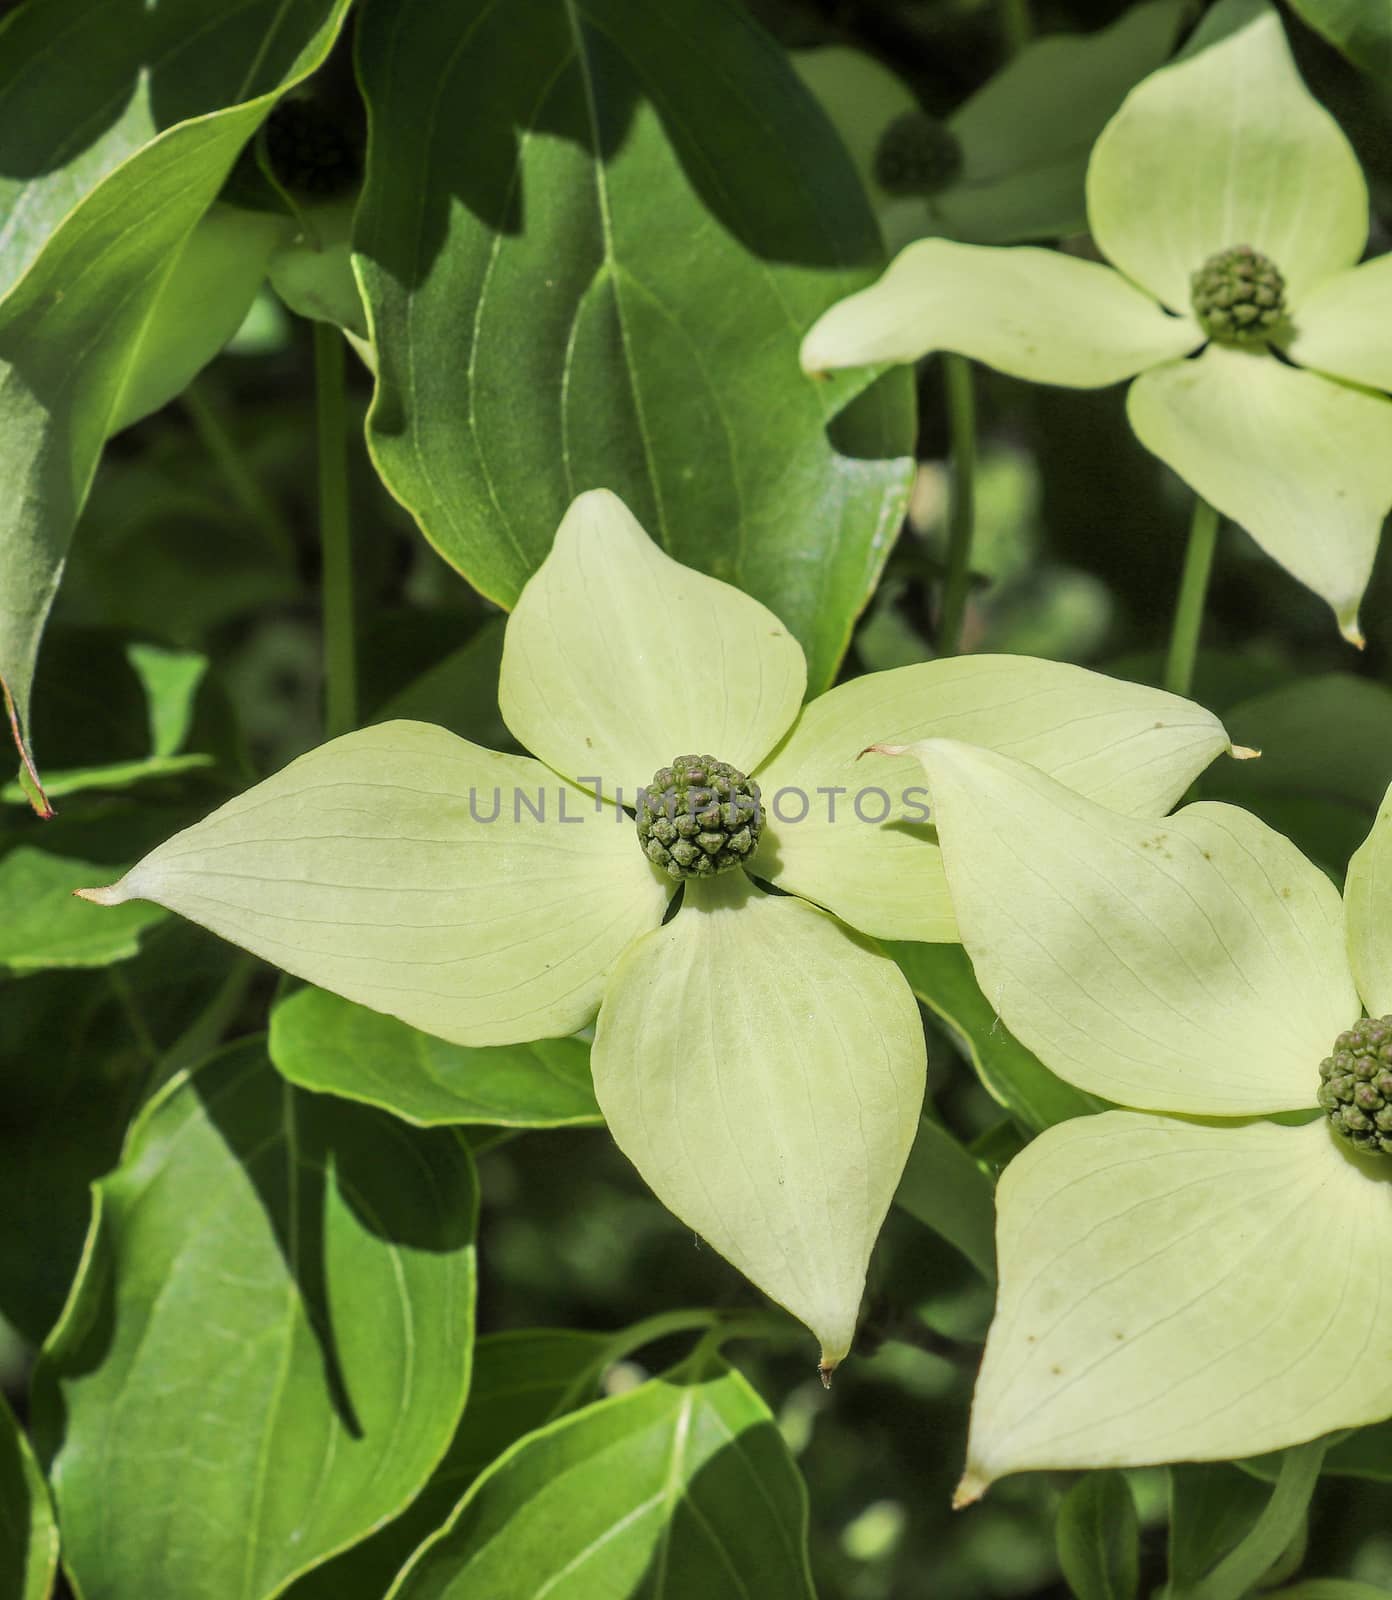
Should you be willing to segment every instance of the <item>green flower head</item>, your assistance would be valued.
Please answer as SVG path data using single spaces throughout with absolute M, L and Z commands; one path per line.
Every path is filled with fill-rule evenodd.
M 964 946 L 1005 1027 L 1057 1075 L 1123 1108 L 1052 1126 L 1006 1169 L 997 1191 L 1000 1292 L 974 1399 L 963 1504 L 1012 1471 L 1242 1458 L 1392 1415 L 1387 1306 L 1392 1303 L 1392 1160 L 1383 1152 L 1392 1084 L 1392 789 L 1349 869 L 1344 895 L 1289 842 L 1250 814 L 1231 805 L 1197 802 L 1158 822 L 1123 816 L 1074 793 L 1028 765 L 966 744 L 933 740 L 919 747 Z
M 567 1035 L 594 1023 L 593 1087 L 612 1134 L 662 1201 L 817 1334 L 828 1370 L 850 1346 L 870 1250 L 917 1130 L 925 1067 L 922 1023 L 905 978 L 869 938 L 954 939 L 955 929 L 939 854 L 919 811 L 904 815 L 904 765 L 882 755 L 856 760 L 873 729 L 907 740 L 958 731 L 1066 771 L 1070 784 L 1144 815 L 1161 815 L 1228 741 L 1216 719 L 1187 701 L 1055 663 L 986 657 L 932 663 L 857 679 L 804 706 L 804 654 L 777 617 L 750 596 L 668 558 L 612 493 L 593 490 L 575 500 L 506 625 L 498 701 L 509 730 L 532 758 L 490 751 L 424 722 L 387 722 L 326 743 L 152 852 L 115 885 L 84 894 L 101 905 L 153 899 L 322 987 L 461 1045 L 504 1045 Z
M 1095 243 L 1110 265 L 1039 249 L 993 249 L 929 238 L 907 246 L 875 285 L 830 309 L 806 335 L 801 357 L 808 372 L 918 358 L 934 350 L 953 350 L 1026 380 L 1088 389 L 1131 379 L 1126 413 L 1139 440 L 1330 606 L 1346 639 L 1361 645 L 1358 612 L 1392 496 L 1392 401 L 1373 390 L 1392 391 L 1392 255 L 1358 265 L 1368 237 L 1368 192 L 1355 155 L 1338 125 L 1301 83 L 1276 12 L 1263 0 L 1222 0 L 1207 15 L 1180 57 L 1135 86 L 1097 138 L 1086 173 L 1087 217 Z

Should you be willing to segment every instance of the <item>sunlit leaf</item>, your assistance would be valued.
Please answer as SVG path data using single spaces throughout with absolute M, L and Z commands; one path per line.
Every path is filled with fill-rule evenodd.
M 450 1133 L 411 1130 L 377 1112 L 289 1089 L 271 1070 L 259 1040 L 236 1045 L 160 1095 L 136 1125 L 122 1166 L 99 1186 L 99 1203 L 75 1293 L 45 1352 L 36 1394 L 38 1436 L 50 1469 L 69 1565 L 86 1600 L 117 1600 L 147 1592 L 151 1575 L 188 1600 L 270 1599 L 291 1577 L 361 1537 L 410 1502 L 445 1450 L 464 1402 L 472 1340 L 475 1191 L 468 1154 Z
M 0 1396 L 0 1589 L 14 1600 L 48 1600 L 57 1577 L 59 1541 L 48 1490 L 28 1442 L 16 1422 L 8 1404 Z
M 515 1127 L 554 1127 L 601 1123 L 590 1080 L 588 1046 L 573 1037 L 474 1049 L 453 1044 L 323 990 L 306 988 L 277 1005 L 271 1017 L 270 1052 L 278 1071 L 300 1087 L 374 1104 L 419 1125 L 476 1123 Z
M 111 875 L 111 867 L 55 854 L 30 846 L 19 846 L 0 859 L 0 966 L 17 973 L 60 967 L 100 967 L 132 957 L 139 948 L 142 932 L 165 919 L 161 908 L 148 904 L 130 904 L 115 910 L 110 918 L 96 918 L 73 895 L 74 889 Z
M 288 1600 L 379 1600 L 416 1548 L 442 1527 L 473 1480 L 525 1434 L 592 1400 L 607 1353 L 614 1344 L 607 1334 L 546 1328 L 486 1336 L 476 1342 L 468 1402 L 453 1441 L 430 1480 L 405 1513 L 366 1541 L 300 1579 L 288 1592 Z
M 323 60 L 347 9 L 347 0 L 295 0 L 289 8 L 264 0 L 233 11 L 209 28 L 204 7 L 188 3 L 140 10 L 130 27 L 111 29 L 87 0 L 63 0 L 59 6 L 23 7 L 8 20 L 6 70 L 17 74 L 18 91 L 0 97 L 0 132 L 13 152 L 7 119 L 31 114 L 30 95 L 59 92 L 54 104 L 20 135 L 41 178 L 16 190 L 11 222 L 25 269 L 0 304 L 0 470 L 10 487 L 0 519 L 0 680 L 36 810 L 46 810 L 25 740 L 40 635 L 61 575 L 69 541 L 107 436 L 120 424 L 127 391 L 141 365 L 157 305 L 178 268 L 186 243 L 216 195 L 238 153 L 282 92 Z M 124 102 L 128 109 L 105 138 L 74 158 L 70 146 L 76 109 Z M 151 53 L 164 59 L 150 72 Z
M 1089 1474 L 1071 1489 L 1060 1507 L 1056 1530 L 1059 1559 L 1066 1580 L 1076 1600 L 1135 1600 L 1139 1582 L 1139 1528 L 1134 1499 L 1124 1476 L 1114 1472 Z
M 357 56 L 374 132 L 354 242 L 380 367 L 369 440 L 380 473 L 443 555 L 489 597 L 510 605 L 544 556 L 567 503 L 592 486 L 615 490 L 670 556 L 743 588 L 771 608 L 806 649 L 814 688 L 829 682 L 903 513 L 912 433 L 908 375 L 893 375 L 843 415 L 865 378 L 811 385 L 796 372 L 797 341 L 820 311 L 864 282 L 881 258 L 873 220 L 848 159 L 781 52 L 731 0 L 680 0 L 639 8 L 620 0 L 541 0 L 519 28 L 509 7 L 480 8 L 464 18 L 454 0 L 375 1 L 362 10 Z
M 591 1595 L 688 1592 L 702 1595 L 749 1594 L 764 1600 L 812 1600 L 806 1552 L 806 1491 L 766 1407 L 740 1375 L 716 1359 L 699 1357 L 659 1378 L 526 1436 L 475 1484 L 439 1537 L 425 1545 L 391 1591 L 391 1600 L 531 1600 L 543 1593 L 565 1600 Z

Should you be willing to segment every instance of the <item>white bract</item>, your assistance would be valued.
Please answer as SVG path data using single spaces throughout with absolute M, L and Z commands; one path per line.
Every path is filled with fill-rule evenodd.
M 809 373 L 871 363 L 912 361 L 935 350 L 954 350 L 1026 380 L 1084 388 L 1131 379 L 1127 415 L 1139 440 L 1333 609 L 1344 637 L 1361 644 L 1358 613 L 1392 495 L 1392 401 L 1370 390 L 1392 390 L 1392 268 L 1387 257 L 1357 266 L 1368 239 L 1368 193 L 1355 154 L 1335 121 L 1307 91 L 1294 66 L 1278 16 L 1264 0 L 1223 0 L 1206 17 L 1182 56 L 1132 89 L 1093 147 L 1087 175 L 1087 213 L 1095 244 L 1111 266 L 1037 248 L 997 249 L 928 238 L 904 249 L 876 284 L 831 308 L 806 335 L 801 358 Z M 1285 282 L 1285 317 L 1260 337 L 1210 338 L 1193 310 L 1193 276 L 1214 258 L 1243 245 L 1269 259 Z
M 596 1095 L 616 1140 L 662 1201 L 819 1336 L 826 1369 L 850 1347 L 869 1254 L 918 1126 L 926 1060 L 919 1012 L 904 976 L 864 937 L 955 938 L 939 853 L 904 787 L 902 763 L 855 757 L 875 730 L 909 740 L 948 735 L 1007 749 L 1125 812 L 1161 816 L 1228 741 L 1215 718 L 1184 700 L 1052 662 L 988 657 L 932 663 L 852 681 L 800 711 L 806 681 L 802 650 L 771 611 L 739 591 L 664 555 L 611 493 L 580 495 L 506 625 L 499 702 L 510 730 L 541 759 L 492 752 L 425 723 L 395 722 L 349 734 L 313 751 L 153 851 L 112 888 L 84 892 L 100 905 L 152 899 L 310 981 L 448 1040 L 481 1047 L 569 1034 L 598 1018 L 592 1056 Z M 656 772 L 684 754 L 706 755 L 757 776 L 764 795 L 763 833 L 747 868 L 686 880 L 679 913 L 669 917 L 676 885 L 645 857 L 627 809 Z
M 1392 1157 L 1358 1153 L 1325 1119 L 1263 1119 L 1315 1107 L 1322 1062 L 1365 1007 L 1374 1018 L 1392 1010 L 1392 791 L 1350 868 L 1345 897 L 1285 839 L 1246 812 L 1226 804 L 1196 803 L 1157 823 L 1119 815 L 1009 756 L 937 739 L 914 747 L 928 777 L 952 902 L 979 981 L 1007 1027 L 1061 1077 L 1128 1108 L 1051 1127 L 1009 1166 L 998 1189 L 999 1298 L 976 1390 L 961 1503 L 1012 1471 L 1236 1458 L 1285 1447 L 1392 1414 Z

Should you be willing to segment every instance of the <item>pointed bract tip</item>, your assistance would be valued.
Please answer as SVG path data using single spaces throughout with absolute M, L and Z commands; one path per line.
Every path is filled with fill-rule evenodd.
M 93 888 L 79 888 L 72 891 L 74 896 L 98 905 L 113 906 L 124 903 L 128 897 L 122 890 L 120 882 L 109 886 Z
M 873 744 L 859 751 L 857 760 L 870 753 L 876 753 L 888 756 L 897 756 L 905 754 L 909 751 L 910 747 L 905 745 L 879 744 Z
M 968 1467 L 954 1493 L 952 1501 L 952 1509 L 957 1512 L 976 1503 L 984 1496 L 990 1481 Z
M 1366 639 L 1359 624 L 1358 618 L 1355 616 L 1347 622 L 1341 622 L 1340 631 L 1343 638 L 1350 644 L 1360 651 L 1366 647 Z
M 832 1376 L 839 1364 L 839 1360 L 828 1360 L 824 1355 L 818 1366 L 818 1373 L 824 1389 L 828 1390 L 831 1388 Z
M 1262 753 L 1258 748 L 1236 745 L 1231 745 L 1228 752 L 1232 758 L 1241 761 L 1259 759 Z

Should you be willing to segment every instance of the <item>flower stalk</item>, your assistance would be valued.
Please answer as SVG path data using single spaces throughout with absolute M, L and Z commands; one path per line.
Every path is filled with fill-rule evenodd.
M 945 351 L 943 360 L 951 449 L 951 478 L 946 569 L 936 635 L 937 653 L 944 658 L 959 652 L 970 585 L 970 567 L 975 521 L 976 415 L 971 364 L 966 357 Z
M 1202 498 L 1196 496 L 1194 504 L 1163 681 L 1168 692 L 1188 697 L 1191 688 L 1206 597 L 1216 544 L 1219 521 L 1218 512 Z
M 322 603 L 326 734 L 331 738 L 352 730 L 357 724 L 357 700 L 352 553 L 348 505 L 348 472 L 343 339 L 336 327 L 323 321 L 314 324 L 320 539 L 322 556 Z

